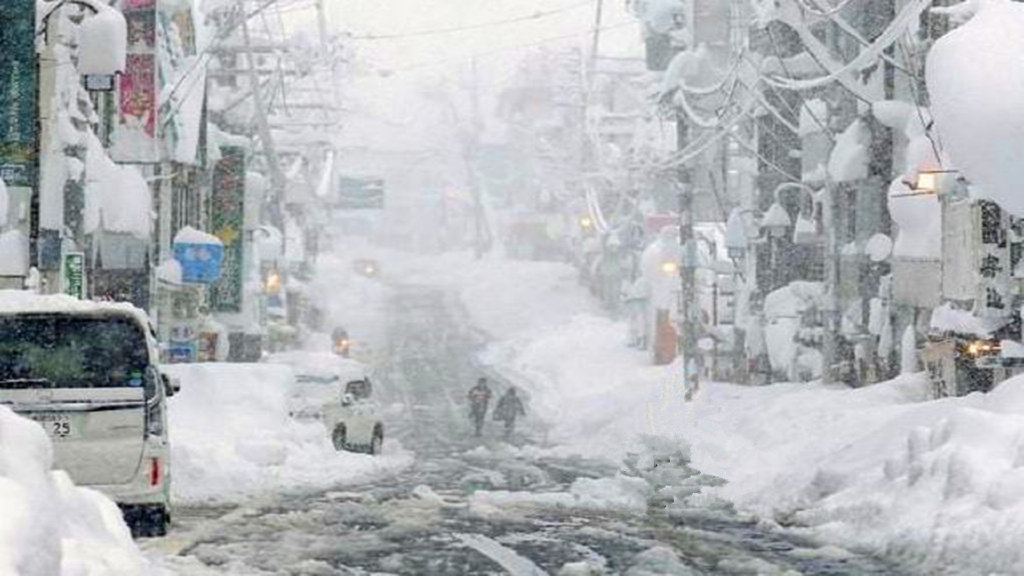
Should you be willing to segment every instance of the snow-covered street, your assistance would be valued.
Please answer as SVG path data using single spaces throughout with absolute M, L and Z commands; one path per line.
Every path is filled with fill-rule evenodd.
M 668 485 L 692 489 L 721 482 L 688 467 L 680 452 L 666 444 L 652 445 L 647 454 L 655 459 L 646 464 L 633 459 L 620 467 L 605 459 L 554 455 L 546 450 L 547 423 L 529 417 L 511 443 L 502 441 L 498 423 L 489 423 L 484 439 L 473 438 L 463 399 L 469 383 L 483 370 L 473 359 L 484 342 L 454 293 L 434 288 L 400 286 L 392 293 L 387 321 L 387 351 L 378 378 L 389 409 L 392 435 L 416 459 L 410 468 L 369 482 L 347 482 L 325 489 L 256 499 L 239 506 L 192 506 L 177 510 L 175 530 L 168 539 L 144 543 L 153 561 L 179 574 L 498 574 L 687 574 L 691 573 L 750 574 L 893 574 L 890 567 L 809 541 L 767 532 L 716 503 L 665 514 L 656 491 Z

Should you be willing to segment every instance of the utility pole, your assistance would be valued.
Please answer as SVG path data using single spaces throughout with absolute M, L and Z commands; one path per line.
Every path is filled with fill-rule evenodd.
M 839 292 L 840 288 L 839 251 L 837 193 L 834 183 L 829 180 L 823 190 L 825 197 L 823 205 L 823 226 L 825 230 L 826 238 L 824 259 L 826 288 L 825 321 L 822 350 L 823 354 L 822 381 L 827 384 L 836 382 L 838 378 L 837 365 L 839 361 L 838 344 L 840 325 L 840 303 Z
M 327 31 L 327 20 L 324 0 L 316 0 L 316 5 L 318 29 L 320 40 L 322 50 L 326 51 L 328 34 Z
M 280 230 L 284 230 L 283 215 L 281 211 L 282 196 L 287 186 L 286 180 L 279 164 L 273 137 L 266 115 L 267 111 L 260 87 L 259 75 L 256 68 L 255 52 L 253 48 L 246 10 L 245 0 L 237 0 L 247 63 L 247 70 L 252 90 L 254 109 L 254 115 L 273 189 L 270 209 L 268 215 L 270 222 Z
M 685 396 L 688 401 L 699 390 L 700 360 L 698 353 L 699 303 L 696 291 L 696 281 L 697 247 L 694 233 L 693 192 L 689 170 L 685 164 L 679 165 L 677 174 L 678 182 L 679 234 L 682 253 L 682 261 L 679 267 L 680 281 L 680 326 L 678 347 L 682 355 L 684 371 Z M 677 149 L 681 151 L 685 149 L 689 139 L 689 128 L 683 113 L 677 112 L 676 125 Z
M 482 257 L 484 250 L 484 229 L 483 210 L 479 180 L 476 173 L 477 157 L 479 149 L 480 114 L 478 64 L 477 58 L 474 56 L 471 62 L 471 101 L 472 109 L 470 133 L 466 144 L 465 161 L 468 178 L 474 203 L 474 253 L 477 260 Z

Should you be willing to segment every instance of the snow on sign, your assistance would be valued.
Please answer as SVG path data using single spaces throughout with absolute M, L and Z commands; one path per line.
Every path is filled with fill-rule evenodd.
M 383 178 L 369 178 L 347 177 L 339 177 L 338 192 L 338 208 L 345 209 L 383 209 L 385 198 L 385 184 Z
M 174 258 L 181 266 L 181 281 L 185 283 L 208 284 L 215 282 L 220 276 L 224 252 L 223 243 L 215 236 L 186 226 L 174 237 L 173 248 Z

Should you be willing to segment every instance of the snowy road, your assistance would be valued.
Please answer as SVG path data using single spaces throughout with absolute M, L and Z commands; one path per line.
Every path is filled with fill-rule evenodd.
M 580 479 L 612 479 L 617 467 L 601 461 L 541 456 L 523 446 L 543 445 L 543 430 L 531 420 L 513 447 L 501 442 L 494 422 L 482 442 L 472 438 L 462 399 L 479 372 L 472 359 L 482 339 L 467 326 L 459 306 L 444 292 L 407 286 L 396 291 L 390 308 L 388 353 L 377 377 L 384 391 L 383 404 L 395 406 L 388 414 L 389 435 L 416 455 L 416 464 L 398 476 L 379 482 L 302 495 L 291 495 L 238 508 L 178 510 L 174 533 L 164 541 L 147 543 L 148 553 L 180 556 L 199 573 L 316 575 L 381 573 L 447 575 L 482 574 L 626 574 L 632 576 L 660 574 L 894 574 L 891 569 L 868 560 L 758 530 L 753 524 L 738 520 L 721 507 L 666 516 L 662 506 L 573 505 L 572 489 Z

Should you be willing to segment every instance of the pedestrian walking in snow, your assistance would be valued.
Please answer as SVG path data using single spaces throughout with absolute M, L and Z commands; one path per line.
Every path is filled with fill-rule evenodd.
M 479 438 L 482 434 L 482 430 L 491 396 L 491 391 L 487 384 L 486 378 L 481 377 L 475 386 L 469 390 L 468 397 L 470 404 L 470 417 L 474 424 L 475 430 L 475 435 Z
M 516 387 L 510 387 L 506 393 L 500 398 L 494 412 L 494 419 L 505 422 L 505 437 L 509 439 L 514 431 L 515 423 L 516 419 L 520 416 L 525 416 L 525 409 L 522 400 L 518 397 Z

